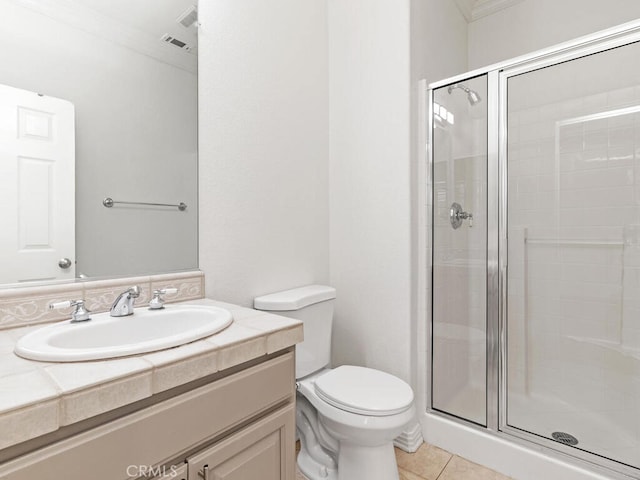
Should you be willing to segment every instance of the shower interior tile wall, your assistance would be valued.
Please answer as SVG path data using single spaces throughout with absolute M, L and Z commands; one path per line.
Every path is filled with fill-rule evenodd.
M 518 109 L 510 99 L 508 122 L 508 182 L 509 252 L 508 343 L 509 423 L 537 433 L 543 428 L 558 429 L 558 416 L 548 415 L 549 410 L 564 410 L 564 428 L 580 433 L 580 422 L 587 417 L 604 419 L 602 427 L 619 429 L 613 443 L 611 437 L 598 441 L 596 431 L 589 440 L 596 445 L 595 452 L 636 463 L 640 453 L 640 424 L 638 413 L 640 402 L 640 376 L 638 370 L 640 353 L 640 239 L 640 113 L 622 110 L 640 104 L 640 87 L 631 87 L 595 95 Z M 537 397 L 537 401 L 518 408 L 518 399 Z M 599 118 L 594 112 L 616 112 L 607 118 Z M 543 400 L 551 395 L 562 401 L 551 404 Z

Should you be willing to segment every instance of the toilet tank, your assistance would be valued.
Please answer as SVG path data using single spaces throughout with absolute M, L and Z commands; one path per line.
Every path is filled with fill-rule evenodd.
M 261 296 L 254 299 L 254 308 L 276 314 L 293 318 L 302 321 L 304 325 L 304 341 L 296 345 L 296 379 L 302 378 L 329 365 L 331 353 L 331 334 L 333 318 L 334 302 L 337 293 L 333 287 L 318 285 L 311 285 Z

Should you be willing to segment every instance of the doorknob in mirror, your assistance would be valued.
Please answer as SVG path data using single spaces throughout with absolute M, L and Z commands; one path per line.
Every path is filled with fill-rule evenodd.
M 71 260 L 70 259 L 65 257 L 66 258 L 61 258 L 58 262 L 58 266 L 63 269 L 68 269 L 72 264 Z

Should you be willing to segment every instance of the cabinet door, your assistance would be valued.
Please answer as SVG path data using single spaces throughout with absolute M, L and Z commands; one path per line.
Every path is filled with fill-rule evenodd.
M 166 467 L 158 468 L 154 469 L 161 475 L 155 477 L 150 480 L 188 480 L 188 464 L 183 464 L 185 465 Z M 147 475 L 139 477 L 140 480 L 148 478 Z
M 294 480 L 295 405 L 290 405 L 247 427 L 188 459 L 189 480 Z

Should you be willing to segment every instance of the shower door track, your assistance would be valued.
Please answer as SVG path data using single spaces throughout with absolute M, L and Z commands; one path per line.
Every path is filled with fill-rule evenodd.
M 543 448 L 546 455 L 562 461 L 579 465 L 597 473 L 620 479 L 640 479 L 640 469 L 585 450 L 581 450 L 508 425 L 506 408 L 507 388 L 507 373 L 506 369 L 507 341 L 506 323 L 507 305 L 507 80 L 511 77 L 640 41 L 640 21 L 634 21 L 527 55 L 443 80 L 428 85 L 427 94 L 428 109 L 425 124 L 428 130 L 427 154 L 427 196 L 432 199 L 428 214 L 428 224 L 433 225 L 435 204 L 433 183 L 433 90 L 454 84 L 482 75 L 487 75 L 488 94 L 487 191 L 487 406 L 486 427 L 453 415 L 434 409 L 432 403 L 432 355 L 426 356 L 428 390 L 425 400 L 427 411 L 431 414 L 457 422 L 479 431 L 512 441 L 523 446 L 536 445 Z M 426 329 L 427 335 L 426 341 L 432 350 L 433 320 L 433 273 L 434 251 L 432 247 L 431 254 L 431 264 L 427 266 L 431 282 L 430 322 Z M 434 241 L 432 227 L 430 246 Z

